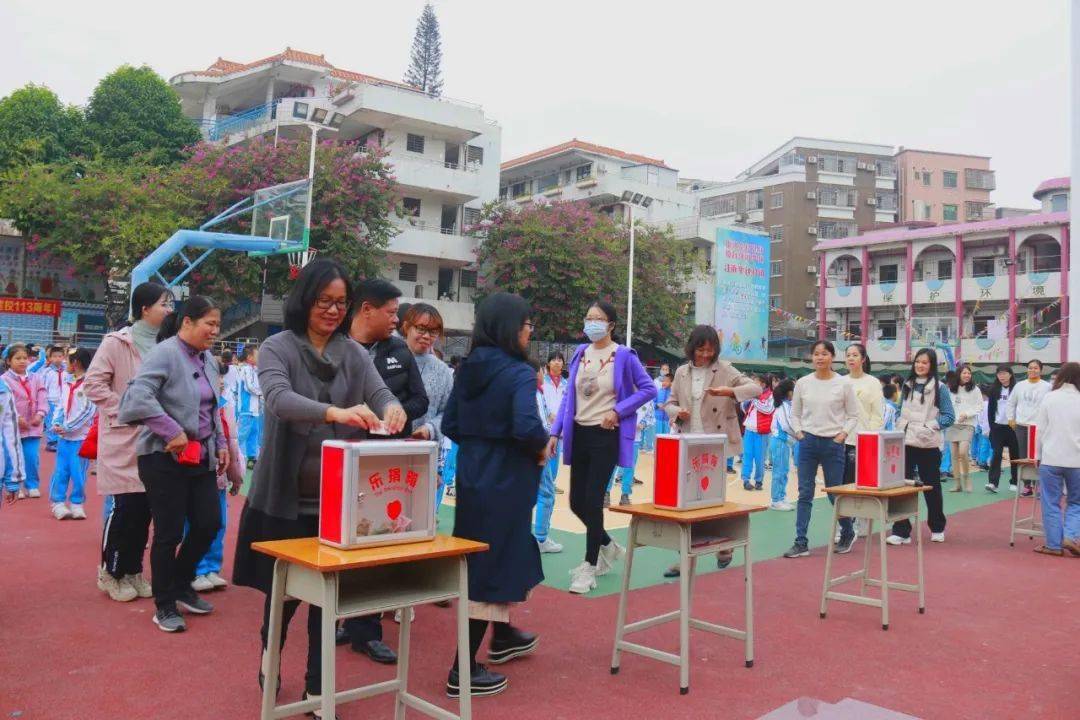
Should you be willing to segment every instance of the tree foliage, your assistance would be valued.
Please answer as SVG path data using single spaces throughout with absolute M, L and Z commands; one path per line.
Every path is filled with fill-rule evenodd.
M 531 303 L 538 326 L 533 338 L 550 341 L 566 341 L 580 338 L 582 322 L 588 302 L 597 298 L 608 300 L 621 310 L 626 308 L 628 288 L 629 227 L 580 203 L 531 204 L 520 209 L 495 204 L 485 209 L 481 224 L 484 235 L 478 250 L 479 273 L 478 282 L 481 296 L 500 290 L 519 293 Z M 663 347 L 681 343 L 694 319 L 692 300 L 688 300 L 689 284 L 701 266 L 692 244 L 675 238 L 670 228 L 657 228 L 638 223 L 635 227 L 634 339 Z M 619 328 L 625 328 L 625 317 L 620 317 Z
M 84 119 L 80 110 L 76 107 L 63 105 L 53 91 L 46 87 L 29 84 L 0 100 L 0 171 L 36 163 L 62 162 L 76 156 L 85 156 L 93 154 L 86 134 Z
M 125 161 L 141 155 L 145 162 L 164 164 L 182 159 L 184 149 L 199 141 L 200 135 L 197 126 L 183 115 L 179 98 L 174 90 L 148 66 L 134 67 L 125 65 L 102 79 L 92 94 L 86 111 L 87 131 L 105 159 Z
M 412 46 L 410 65 L 404 76 L 404 82 L 414 86 L 426 93 L 435 96 L 441 95 L 443 84 L 441 73 L 442 50 L 439 23 L 432 5 L 427 2 L 418 20 Z

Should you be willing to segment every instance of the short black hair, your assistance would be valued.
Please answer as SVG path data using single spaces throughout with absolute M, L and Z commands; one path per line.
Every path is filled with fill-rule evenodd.
M 518 343 L 519 334 L 525 322 L 530 319 L 532 311 L 528 302 L 519 295 L 505 292 L 496 292 L 483 300 L 477 308 L 472 339 L 472 348 L 483 347 L 497 347 L 513 357 L 528 361 L 527 353 Z
M 159 343 L 177 334 L 182 325 L 183 319 L 190 319 L 193 323 L 204 317 L 213 310 L 221 311 L 219 307 L 210 297 L 195 295 L 188 298 L 180 309 L 167 317 L 158 332 L 157 339 Z
M 50 356 L 54 353 L 58 352 L 63 353 L 63 347 L 59 345 L 48 345 L 46 352 L 46 357 Z
M 891 383 L 884 383 L 882 390 L 884 399 L 892 399 L 896 395 L 897 391 L 897 386 Z
M 355 301 L 354 290 L 348 278 L 345 268 L 337 261 L 327 258 L 321 258 L 313 261 L 301 269 L 286 300 L 284 308 L 284 324 L 286 328 L 301 336 L 306 335 L 310 311 L 322 291 L 333 281 L 340 279 L 345 284 L 347 308 L 342 314 L 342 321 L 336 332 L 345 333 L 351 308 Z
M 1043 370 L 1044 366 L 1041 360 L 1037 359 L 1038 358 L 1033 358 L 1026 363 L 1025 366 L 1035 363 L 1038 365 L 1040 372 Z
M 141 319 L 145 308 L 152 306 L 160 300 L 166 295 L 171 295 L 171 291 L 165 286 L 156 282 L 150 281 L 139 284 L 132 293 L 130 308 L 130 317 L 133 322 Z
M 253 354 L 257 353 L 257 346 L 249 344 L 250 345 L 245 345 L 241 352 L 240 359 L 242 361 L 246 361 L 251 358 Z
M 617 322 L 617 312 L 614 306 L 610 303 L 601 299 L 597 299 L 589 305 L 586 311 L 595 307 L 601 310 L 607 318 L 608 322 L 613 324 Z
M 412 306 L 412 303 L 400 303 L 398 309 L 397 313 L 399 326 L 404 325 L 405 316 Z
M 69 349 L 68 356 L 69 363 L 72 361 L 78 362 L 83 371 L 87 370 L 94 356 L 94 351 L 88 348 L 80 347 Z
M 231 364 L 234 356 L 232 350 L 226 348 L 222 350 L 220 356 L 220 360 L 222 364 L 227 365 Z
M 831 341 L 825 340 L 818 340 L 811 346 L 811 355 L 820 346 L 835 358 L 836 354 L 835 347 Z
M 402 296 L 402 291 L 389 281 L 381 278 L 370 278 L 360 281 L 357 287 L 356 309 L 365 302 L 377 308 L 381 307 L 392 300 Z
M 720 343 L 718 335 L 715 329 L 711 325 L 702 324 L 695 326 L 691 332 L 684 351 L 686 358 L 692 365 L 696 350 L 705 345 L 710 344 L 716 349 L 717 357 L 719 356 L 720 348 Z

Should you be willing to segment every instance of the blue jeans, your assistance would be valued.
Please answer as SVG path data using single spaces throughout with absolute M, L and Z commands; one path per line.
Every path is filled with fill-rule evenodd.
M 632 464 L 630 467 L 617 467 L 613 473 L 608 485 L 609 493 L 616 476 L 621 477 L 621 493 L 628 496 L 632 493 L 634 476 L 639 455 L 642 448 L 642 441 L 635 441 L 634 446 Z
M 224 552 L 224 540 L 227 515 L 227 490 L 223 489 L 219 491 L 221 515 L 221 527 L 211 544 L 209 549 L 196 566 L 196 576 L 203 575 L 213 572 L 220 573 L 222 567 Z
M 779 435 L 771 440 L 770 446 L 772 470 L 771 489 L 771 503 L 777 503 L 785 501 L 792 452 L 792 447 L 788 444 L 789 436 L 781 430 Z
M 241 453 L 247 459 L 257 458 L 261 444 L 261 434 L 262 426 L 261 417 L 248 414 L 242 414 L 239 418 L 239 423 L 238 440 Z
M 797 467 L 799 495 L 797 503 L 795 544 L 806 547 L 808 543 L 807 536 L 811 515 L 817 469 L 822 468 L 826 487 L 833 487 L 843 484 L 845 460 L 845 446 L 831 438 L 805 433 L 803 440 L 799 442 Z M 840 518 L 841 538 L 849 538 L 853 535 L 852 518 Z M 836 502 L 829 496 L 830 503 Z
M 70 502 L 74 505 L 82 505 L 85 501 L 85 483 L 89 465 L 89 461 L 78 456 L 78 452 L 83 440 L 72 440 L 59 438 L 57 442 L 56 464 L 50 484 L 50 503 L 61 503 L 67 500 L 69 485 L 71 489 Z
M 1043 521 L 1046 537 L 1046 546 L 1052 549 L 1061 550 L 1063 537 L 1076 542 L 1080 542 L 1080 468 L 1069 468 L 1044 464 L 1039 466 L 1039 476 Z M 1061 508 L 1063 489 L 1067 495 L 1067 505 L 1063 514 Z
M 744 447 L 741 474 L 743 483 L 746 484 L 750 482 L 752 472 L 755 485 L 762 486 L 764 477 L 764 463 L 768 445 L 769 436 L 755 431 L 747 430 L 744 435 L 743 440 Z
M 555 452 L 543 468 L 538 489 L 533 530 L 533 535 L 540 544 L 546 541 L 550 530 L 551 518 L 555 500 L 555 484 L 558 471 L 561 451 L 561 441 L 557 444 Z
M 27 437 L 20 440 L 24 456 L 24 470 L 25 474 L 24 485 L 25 490 L 38 489 L 40 484 L 39 471 L 40 437 Z M 13 462 L 8 458 L 4 469 L 3 483 L 5 487 L 10 486 L 10 482 Z

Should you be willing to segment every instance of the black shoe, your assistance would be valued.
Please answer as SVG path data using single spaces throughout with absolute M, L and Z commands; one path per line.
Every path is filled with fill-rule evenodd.
M 153 617 L 153 621 L 158 628 L 165 632 L 173 633 L 184 632 L 186 629 L 186 624 L 174 607 L 163 608 L 157 609 Z
M 751 483 L 744 482 L 743 485 L 744 490 L 750 491 L 754 491 L 754 487 Z
M 787 551 L 782 555 L 786 558 L 791 558 L 808 557 L 810 554 L 807 546 L 798 544 L 796 543 Z
M 51 443 L 46 445 L 45 450 L 48 452 L 56 453 L 57 451 L 57 446 L 55 443 Z
M 761 484 L 755 484 L 753 489 L 757 491 L 759 491 L 763 490 L 763 485 Z
M 367 656 L 374 661 L 381 664 L 396 664 L 398 659 L 396 653 L 381 640 L 373 640 L 360 643 L 353 643 L 352 648 L 354 651 Z
M 532 653 L 538 645 L 539 635 L 525 632 L 510 625 L 508 630 L 503 633 L 494 635 L 491 641 L 488 658 L 489 663 L 493 665 L 503 664 L 509 661 Z
M 733 559 L 733 552 L 729 552 L 725 553 L 717 553 L 717 565 L 718 569 L 724 569 L 730 565 Z
M 471 671 L 471 693 L 472 697 L 496 695 L 506 689 L 508 682 L 506 676 L 489 670 L 482 664 L 477 664 Z M 446 686 L 447 697 L 458 698 L 460 694 L 459 675 L 456 667 L 450 670 Z
M 254 469 L 255 463 L 256 462 L 254 458 L 249 458 L 247 461 L 246 465 L 248 470 Z
M 179 609 L 192 614 L 203 615 L 211 613 L 214 609 L 213 605 L 199 596 L 193 591 L 189 591 L 178 597 L 176 603 Z
M 343 626 L 338 626 L 335 635 L 335 644 L 338 646 L 349 644 L 350 640 L 348 633 Z
M 834 552 L 838 554 L 846 554 L 851 552 L 856 538 L 854 533 L 849 537 L 841 536 L 840 540 L 835 547 Z
M 673 565 L 666 570 L 663 574 L 663 577 L 668 578 L 676 578 L 680 577 L 681 573 L 680 569 L 678 565 Z

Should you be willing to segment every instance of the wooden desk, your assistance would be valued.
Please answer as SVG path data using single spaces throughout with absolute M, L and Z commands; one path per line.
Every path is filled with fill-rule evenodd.
M 276 558 L 269 616 L 269 634 L 265 663 L 261 718 L 267 720 L 320 710 L 323 718 L 335 718 L 335 705 L 387 693 L 396 693 L 395 719 L 402 720 L 407 706 L 440 720 L 471 719 L 471 673 L 468 638 L 468 585 L 465 555 L 489 549 L 486 544 L 439 534 L 429 541 L 346 551 L 320 544 L 316 538 L 308 538 L 252 543 L 252 549 Z M 338 620 L 457 598 L 457 632 L 460 686 L 459 715 L 454 715 L 408 692 L 409 648 L 411 613 L 401 612 L 396 679 L 343 691 L 335 691 L 335 627 Z M 283 602 L 287 596 L 322 608 L 322 700 L 306 700 L 276 707 L 275 702 L 279 673 Z
M 745 666 L 753 667 L 753 629 L 752 568 L 749 521 L 751 513 L 765 510 L 764 506 L 752 506 L 728 502 L 720 506 L 681 511 L 659 509 L 651 503 L 608 508 L 612 511 L 631 515 L 622 587 L 619 601 L 611 673 L 617 675 L 620 665 L 620 652 L 626 651 L 678 666 L 680 670 L 680 692 L 685 695 L 689 690 L 689 628 L 707 631 L 741 640 L 745 642 Z M 745 629 L 741 630 L 690 618 L 690 609 L 696 560 L 700 556 L 742 547 L 744 554 L 745 601 Z M 626 625 L 627 601 L 634 553 L 637 548 L 647 546 L 675 550 L 679 555 L 680 579 L 680 609 Z M 676 620 L 680 623 L 680 653 L 676 655 L 624 640 L 624 635 Z
M 851 483 L 824 489 L 836 499 L 833 508 L 833 523 L 830 531 L 819 617 L 825 618 L 828 599 L 882 608 L 882 630 L 889 630 L 889 590 L 893 589 L 919 593 L 918 613 L 925 614 L 925 603 L 923 557 L 923 534 L 919 525 L 920 515 L 919 495 L 929 490 L 927 486 L 905 486 L 883 490 L 859 488 Z M 913 517 L 912 533 L 915 537 L 917 557 L 917 585 L 889 581 L 887 571 L 887 526 L 896 521 Z M 862 570 L 831 579 L 831 566 L 835 552 L 836 534 L 841 517 L 862 518 L 869 522 Z M 869 575 L 870 555 L 875 522 L 878 526 L 881 579 L 872 579 Z M 859 595 L 835 592 L 830 588 L 854 580 L 861 580 Z M 880 587 L 881 598 L 865 597 L 866 586 Z
M 1016 535 L 1026 535 L 1030 537 L 1046 537 L 1041 517 L 1041 498 L 1037 466 L 1034 460 L 1026 459 L 1014 461 L 1010 460 L 1011 464 L 1018 466 L 1018 480 L 1017 491 L 1014 495 L 1010 536 L 1010 547 L 1014 546 Z M 1029 479 L 1032 483 L 1033 493 L 1029 499 L 1033 502 L 1031 513 L 1025 516 L 1019 516 L 1021 497 L 1025 479 Z

